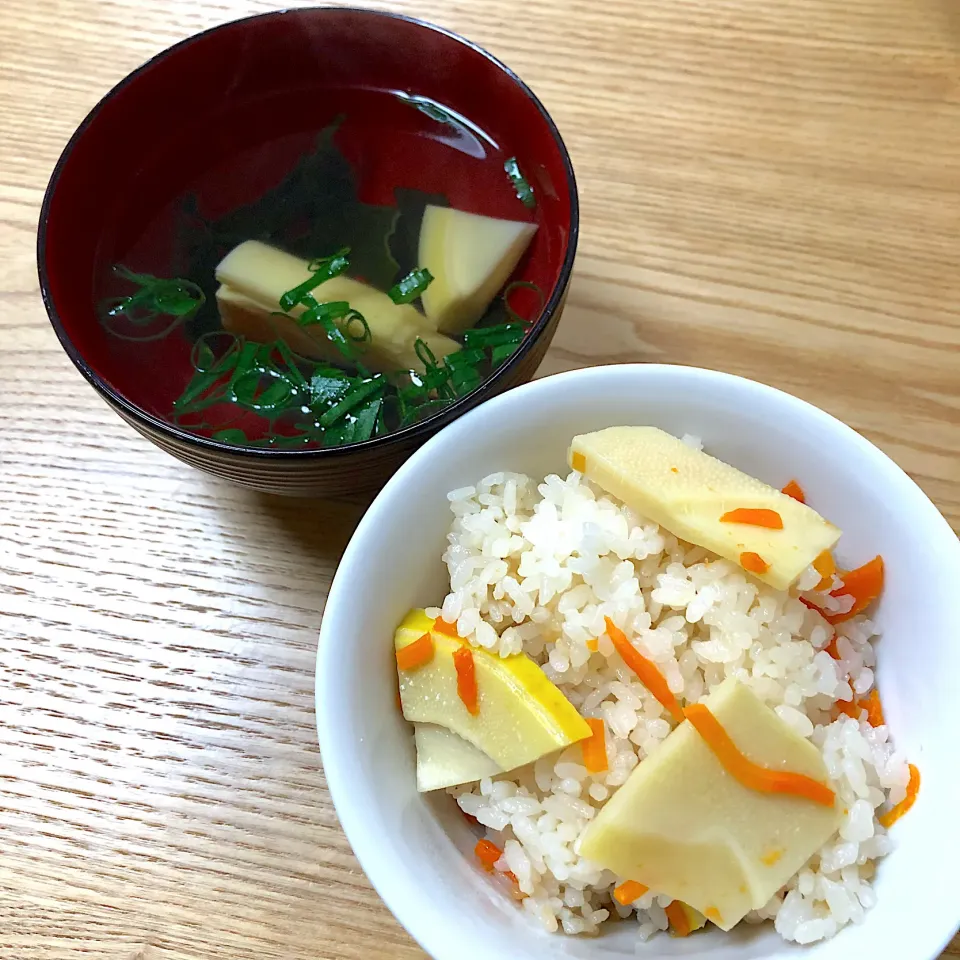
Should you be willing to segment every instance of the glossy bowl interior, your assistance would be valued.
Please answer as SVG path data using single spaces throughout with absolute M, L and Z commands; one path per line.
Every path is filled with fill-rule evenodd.
M 699 957 L 715 960 L 848 960 L 852 957 L 934 960 L 959 923 L 960 901 L 939 868 L 949 869 L 959 852 L 955 805 L 960 789 L 955 738 L 960 726 L 960 701 L 954 690 L 960 662 L 955 595 L 960 576 L 960 545 L 950 527 L 913 481 L 873 445 L 832 417 L 785 393 L 731 376 L 691 368 L 625 365 L 582 370 L 536 381 L 482 405 L 434 437 L 397 472 L 367 512 L 343 557 L 326 603 L 317 659 L 317 718 L 325 775 L 343 827 L 365 871 L 391 910 L 435 960 L 532 960 Z M 853 564 L 880 552 L 886 563 L 887 583 L 874 617 L 881 630 L 877 675 L 887 718 L 898 744 L 922 772 L 922 788 L 914 809 L 893 828 L 897 849 L 881 863 L 876 888 L 879 902 L 861 926 L 847 928 L 832 940 L 803 949 L 785 944 L 768 925 L 723 934 L 716 930 L 683 940 L 660 935 L 638 950 L 631 923 L 614 924 L 596 940 L 542 933 L 480 870 L 472 854 L 475 836 L 449 797 L 417 794 L 412 733 L 397 710 L 392 631 L 409 607 L 441 603 L 448 582 L 440 559 L 450 521 L 446 493 L 500 469 L 538 475 L 565 470 L 565 452 L 572 435 L 616 424 L 653 424 L 677 435 L 690 433 L 703 437 L 707 451 L 778 487 L 798 477 L 812 505 L 843 528 L 838 557 Z
M 530 90 L 502 64 L 477 47 L 441 29 L 400 16 L 357 9 L 307 8 L 247 18 L 199 34 L 158 55 L 115 87 L 88 116 L 65 149 L 52 176 L 42 209 L 38 248 L 41 288 L 50 319 L 68 354 L 97 390 L 131 423 L 174 454 L 233 479 L 269 485 L 272 477 L 289 478 L 282 492 L 309 493 L 309 474 L 329 483 L 330 473 L 351 472 L 346 492 L 363 487 L 366 474 L 383 475 L 425 437 L 481 399 L 532 376 L 556 326 L 572 266 L 577 234 L 577 195 L 569 158 L 552 120 Z M 220 216 L 279 182 L 321 131 L 349 106 L 349 120 L 337 132 L 338 146 L 357 174 L 363 204 L 393 205 L 395 187 L 437 191 L 409 138 L 383 139 L 392 122 L 379 99 L 363 96 L 367 91 L 389 91 L 430 98 L 472 122 L 488 136 L 445 154 L 443 188 L 454 208 L 522 220 L 502 167 L 480 156 L 491 142 L 515 156 L 537 191 L 537 233 L 516 277 L 536 283 L 546 295 L 543 310 L 528 306 L 534 327 L 519 350 L 476 391 L 418 425 L 347 448 L 299 451 L 236 447 L 199 437 L 170 423 L 169 414 L 189 375 L 190 341 L 179 330 L 138 354 L 108 335 L 97 318 L 97 268 L 132 250 L 138 259 L 133 268 L 149 272 L 152 262 L 168 262 L 174 242 L 176 201 L 200 181 L 204 216 Z M 241 175 L 231 169 L 231 160 L 254 143 L 284 143 Z M 443 128 L 399 101 L 391 107 L 439 127 L 429 137 L 443 138 Z

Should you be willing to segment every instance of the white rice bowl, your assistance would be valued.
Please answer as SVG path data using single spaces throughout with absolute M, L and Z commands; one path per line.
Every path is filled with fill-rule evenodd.
M 361 520 L 339 565 L 326 602 L 317 659 L 316 709 L 324 773 L 342 827 L 364 871 L 389 908 L 434 960 L 657 960 L 694 956 L 708 960 L 846 960 L 935 960 L 958 926 L 960 906 L 949 871 L 960 856 L 957 816 L 960 647 L 956 599 L 960 573 L 960 543 L 919 488 L 879 450 L 829 415 L 776 390 L 723 374 L 683 367 L 624 365 L 583 370 L 539 380 L 489 401 L 444 428 L 401 467 Z M 571 699 L 593 697 L 594 712 L 629 730 L 607 775 L 588 778 L 571 750 L 571 767 L 534 770 L 526 798 L 507 797 L 509 782 L 456 792 L 496 826 L 510 826 L 490 837 L 512 839 L 503 867 L 530 865 L 526 900 L 513 899 L 513 884 L 483 871 L 473 852 L 478 833 L 448 793 L 417 794 L 412 729 L 396 708 L 397 672 L 389 638 L 409 607 L 439 605 L 461 590 L 459 615 L 482 607 L 470 587 L 489 565 L 460 571 L 454 589 L 442 558 L 451 528 L 450 491 L 464 514 L 506 498 L 507 484 L 485 492 L 490 504 L 464 489 L 497 472 L 518 472 L 539 480 L 555 473 L 556 498 L 568 497 L 564 454 L 572 436 L 611 424 L 653 424 L 677 436 L 697 434 L 708 452 L 775 486 L 797 477 L 813 506 L 844 529 L 837 557 L 852 566 L 881 553 L 887 570 L 884 592 L 869 619 L 847 623 L 842 663 L 862 688 L 875 673 L 891 735 L 845 719 L 831 727 L 829 710 L 843 666 L 833 676 L 816 620 L 764 587 L 746 610 L 725 606 L 723 593 L 741 573 L 728 568 L 708 611 L 695 555 L 662 586 L 655 578 L 677 545 L 629 538 L 630 523 L 613 504 L 608 517 L 621 554 L 598 538 L 592 558 L 609 557 L 587 586 L 599 599 L 568 600 L 561 617 L 574 628 L 592 602 L 640 617 L 639 596 L 657 638 L 649 652 L 674 669 L 672 683 L 705 683 L 738 668 L 798 728 L 808 722 L 845 799 L 864 801 L 844 825 L 845 833 L 796 878 L 794 891 L 761 912 L 778 918 L 779 932 L 771 922 L 740 924 L 728 934 L 713 928 L 682 939 L 660 934 L 662 904 L 640 900 L 640 912 L 619 922 L 601 920 L 612 877 L 574 876 L 576 819 L 616 786 L 617 772 L 663 738 L 657 711 L 632 677 L 603 676 L 596 654 L 599 687 L 577 694 L 583 662 L 575 628 L 551 667 Z M 884 836 L 873 816 L 880 791 L 895 800 L 902 790 L 904 757 L 919 768 L 923 782 L 915 807 Z M 729 614 L 740 653 L 710 645 L 710 617 Z M 519 586 L 535 576 L 567 577 L 571 567 L 562 550 L 556 564 L 515 578 Z M 568 829 L 535 816 L 545 800 L 571 818 Z M 532 481 L 513 509 L 529 512 L 542 498 Z M 561 598 L 542 596 L 536 580 L 537 605 L 556 619 Z M 636 588 L 615 576 L 623 560 L 640 573 Z M 543 628 L 528 616 L 516 631 L 532 630 L 533 651 Z M 552 921 L 587 935 L 549 933 Z M 542 873 L 534 853 L 537 844 L 546 849 Z M 778 630 L 792 638 L 786 648 L 774 641 Z M 783 937 L 819 938 L 804 947 Z
M 846 613 L 851 602 L 812 592 L 822 577 L 811 567 L 788 593 L 765 586 L 735 565 L 679 540 L 574 472 L 537 482 L 525 475 L 500 472 L 448 494 L 453 520 L 444 556 L 452 586 L 441 607 L 427 612 L 457 624 L 459 634 L 471 643 L 504 656 L 521 652 L 533 657 L 582 715 L 604 720 L 609 771 L 588 774 L 579 744 L 512 773 L 450 789 L 462 811 L 476 819 L 503 854 L 495 869 L 516 876 L 524 910 L 548 931 L 593 935 L 613 915 L 635 919 L 640 942 L 669 927 L 664 909 L 672 900 L 650 891 L 632 906 L 621 906 L 611 895 L 620 878 L 577 854 L 578 839 L 607 800 L 672 730 L 666 710 L 623 663 L 604 632 L 606 616 L 639 641 L 644 654 L 655 663 L 681 702 L 696 702 L 730 676 L 744 682 L 790 726 L 821 749 L 831 780 L 847 812 L 838 831 L 783 889 L 745 922 L 772 920 L 782 938 L 804 944 L 832 936 L 847 923 L 861 923 L 877 901 L 872 885 L 876 860 L 889 852 L 893 843 L 876 817 L 882 806 L 903 800 L 910 774 L 904 754 L 896 750 L 887 727 L 836 713 L 837 701 L 864 697 L 875 687 L 874 625 L 862 615 L 836 625 L 838 661 L 824 650 L 835 630 L 796 598 L 801 594 Z M 596 653 L 586 645 L 600 637 Z

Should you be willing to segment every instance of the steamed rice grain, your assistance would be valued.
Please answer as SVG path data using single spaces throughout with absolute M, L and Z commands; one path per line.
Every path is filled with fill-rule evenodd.
M 748 923 L 772 920 L 783 939 L 805 944 L 831 936 L 848 923 L 860 923 L 876 899 L 871 886 L 875 861 L 890 851 L 891 841 L 877 819 L 877 807 L 903 798 L 909 776 L 905 758 L 896 751 L 885 728 L 835 713 L 836 702 L 864 696 L 874 685 L 874 625 L 862 615 L 837 625 L 836 661 L 825 649 L 833 635 L 822 618 L 799 602 L 799 592 L 815 589 L 821 578 L 811 567 L 788 594 L 750 579 L 740 568 L 676 538 L 574 473 L 537 482 L 521 474 L 497 473 L 448 494 L 453 520 L 444 557 L 451 586 L 439 612 L 473 643 L 504 656 L 522 652 L 533 657 L 582 715 L 604 719 L 608 771 L 588 774 L 579 744 L 493 780 L 450 788 L 461 809 L 477 819 L 504 853 L 495 870 L 516 876 L 524 911 L 549 931 L 591 935 L 610 917 L 635 917 L 640 941 L 668 928 L 665 899 L 651 892 L 627 908 L 611 897 L 619 878 L 577 854 L 578 840 L 601 806 L 672 730 L 664 708 L 614 654 L 603 620 L 609 616 L 640 642 L 677 696 L 695 702 L 731 675 L 746 684 L 792 728 L 819 748 L 846 813 L 838 832 L 767 905 L 747 916 Z M 848 600 L 809 594 L 826 608 L 841 613 Z

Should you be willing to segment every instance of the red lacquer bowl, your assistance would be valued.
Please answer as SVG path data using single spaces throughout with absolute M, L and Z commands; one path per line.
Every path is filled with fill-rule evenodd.
M 578 234 L 578 201 L 572 165 L 556 126 L 532 91 L 509 69 L 480 48 L 440 28 L 402 16 L 359 9 L 313 8 L 260 15 L 220 26 L 171 47 L 122 80 L 89 114 L 63 151 L 49 183 L 42 208 L 38 240 L 39 281 L 47 312 L 65 351 L 102 397 L 133 427 L 172 455 L 205 471 L 265 492 L 299 495 L 345 496 L 376 490 L 408 455 L 436 431 L 481 401 L 532 378 L 556 330 L 571 274 Z M 469 120 L 515 156 L 536 191 L 538 232 L 516 278 L 534 282 L 544 293 L 544 303 L 521 347 L 479 387 L 428 419 L 388 435 L 340 448 L 289 450 L 234 446 L 198 436 L 174 424 L 166 414 L 180 389 L 169 373 L 188 361 L 190 342 L 180 333 L 149 353 L 149 363 L 115 348 L 98 317 L 98 278 L 105 250 L 130 248 L 147 224 L 158 225 L 149 235 L 159 248 L 170 241 L 163 214 L 198 178 L 222 169 L 213 203 L 225 210 L 250 199 L 250 184 L 230 174 L 230 158 L 252 141 L 271 139 L 312 123 L 321 128 L 337 110 L 338 97 L 372 89 L 430 98 Z M 361 201 L 388 204 L 396 187 L 430 190 L 423 171 L 400 144 L 376 140 L 377 117 L 370 117 L 363 135 L 349 136 L 341 147 L 352 163 L 366 169 Z M 506 190 L 492 199 L 482 171 L 466 167 L 444 186 L 453 207 L 509 218 L 504 199 L 516 201 Z M 298 156 L 281 152 L 270 162 L 289 167 Z M 278 171 L 266 169 L 262 190 Z

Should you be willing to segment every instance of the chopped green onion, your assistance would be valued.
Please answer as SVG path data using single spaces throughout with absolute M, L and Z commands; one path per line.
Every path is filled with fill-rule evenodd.
M 491 351 L 491 363 L 493 367 L 497 367 L 505 360 L 514 354 L 518 348 L 519 344 L 515 343 L 505 343 L 493 347 Z
M 448 405 L 448 400 L 436 399 L 427 402 L 409 411 L 401 423 L 402 427 L 408 426 L 427 418 L 433 414 L 442 410 Z
M 152 275 L 134 273 L 118 263 L 113 269 L 116 274 L 142 288 L 130 296 L 121 298 L 107 313 L 112 319 L 123 314 L 135 322 L 142 322 L 153 319 L 158 313 L 176 317 L 186 317 L 205 303 L 205 295 L 198 285 L 188 280 L 158 278 Z M 136 319 L 137 309 L 142 309 L 147 316 Z
M 372 335 L 368 324 L 364 316 L 358 311 L 351 309 L 347 315 L 344 330 L 345 335 L 352 341 L 356 343 L 371 342 Z M 359 323 L 360 327 L 360 332 L 358 336 L 351 333 L 351 324 Z
M 338 420 L 376 392 L 382 389 L 386 381 L 383 375 L 378 375 L 355 386 L 337 403 L 323 414 L 319 419 L 320 425 L 325 428 L 333 425 Z
M 310 393 L 310 387 L 296 363 L 292 352 L 284 340 L 281 338 L 276 341 L 274 345 L 291 377 L 298 389 L 305 393 Z
M 326 281 L 343 273 L 348 269 L 350 248 L 345 247 L 330 257 L 322 258 L 312 261 L 307 268 L 311 271 L 311 276 L 295 287 L 285 292 L 280 298 L 279 303 L 283 310 L 288 311 L 299 303 L 303 302 L 305 296 Z
M 444 358 L 444 365 L 450 370 L 450 382 L 456 394 L 461 396 L 472 391 L 482 380 L 482 374 L 480 368 L 486 357 L 482 349 L 463 349 L 451 354 Z
M 389 289 L 388 294 L 393 302 L 397 304 L 408 304 L 423 294 L 434 278 L 427 268 L 414 269 Z
M 327 337 L 340 351 L 347 359 L 354 360 L 354 351 L 351 344 L 335 322 L 335 316 L 344 317 L 349 311 L 349 304 L 345 301 L 335 302 L 331 304 L 321 304 L 317 302 L 313 295 L 308 293 L 303 298 L 301 302 L 308 306 L 308 310 L 301 316 L 299 322 L 304 325 L 311 323 L 318 323 L 323 327 Z M 341 308 L 346 308 L 345 313 L 340 313 Z M 308 316 L 314 319 L 307 320 Z
M 533 188 L 529 183 L 520 170 L 516 157 L 511 157 L 505 161 L 504 168 L 510 180 L 514 187 L 517 196 L 526 207 L 530 208 L 534 208 L 536 204 Z
M 370 439 L 376 425 L 382 402 L 382 398 L 378 397 L 365 405 L 356 413 L 350 442 L 362 442 Z
M 525 335 L 526 329 L 523 325 L 516 323 L 509 323 L 490 327 L 478 327 L 465 331 L 463 336 L 464 344 L 467 348 L 480 347 L 494 347 L 506 344 L 512 344 L 520 342 Z
M 310 387 L 311 398 L 310 403 L 313 407 L 332 404 L 344 396 L 350 388 L 352 382 L 344 376 L 337 378 L 317 373 L 311 380 Z
M 428 370 L 432 367 L 436 367 L 438 362 L 436 357 L 429 346 L 423 339 L 418 337 L 415 341 L 414 348 L 417 356 Z
M 351 311 L 348 301 L 332 301 L 330 302 L 316 302 L 297 318 L 295 322 L 304 327 L 323 323 L 327 320 L 337 320 L 347 316 Z

